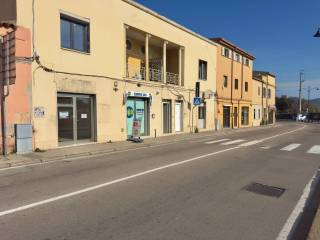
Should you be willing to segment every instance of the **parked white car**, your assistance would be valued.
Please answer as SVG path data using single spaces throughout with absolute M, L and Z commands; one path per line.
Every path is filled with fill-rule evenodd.
M 301 121 L 302 122 L 306 120 L 307 116 L 302 114 L 298 114 L 297 118 L 296 119 L 297 121 Z

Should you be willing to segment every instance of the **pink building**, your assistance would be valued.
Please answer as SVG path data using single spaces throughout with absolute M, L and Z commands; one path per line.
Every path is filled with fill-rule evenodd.
M 3 37 L 12 32 L 14 38 L 12 51 L 14 51 L 15 57 L 15 62 L 10 63 L 15 70 L 13 74 L 16 76 L 15 81 L 10 84 L 8 88 L 3 86 L 5 83 L 1 82 L 1 102 L 0 107 L 5 110 L 6 120 L 6 130 L 7 148 L 7 152 L 11 152 L 15 151 L 15 124 L 31 124 L 31 116 L 32 102 L 31 98 L 32 84 L 32 78 L 31 59 L 32 55 L 31 46 L 31 34 L 28 29 L 8 24 L 0 23 L 0 37 Z M 3 151 L 3 124 L 1 121 L 1 142 L 0 147 L 2 153 Z M 5 99 L 5 108 L 3 106 L 3 99 Z M 4 98 L 4 94 L 10 94 Z M 0 74 L 4 74 L 3 70 Z

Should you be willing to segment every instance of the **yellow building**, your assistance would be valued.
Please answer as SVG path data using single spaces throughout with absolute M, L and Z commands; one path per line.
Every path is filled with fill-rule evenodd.
M 275 118 L 276 106 L 275 102 L 276 96 L 276 76 L 270 72 L 262 71 L 253 71 L 253 93 L 252 97 L 253 111 L 254 120 L 253 118 L 253 125 L 256 126 L 267 124 L 275 124 Z
M 216 83 L 217 91 L 217 116 L 218 128 L 235 128 L 248 127 L 252 126 L 252 93 L 253 89 L 252 82 L 252 75 L 253 61 L 255 57 L 226 40 L 222 38 L 213 38 L 212 40 L 218 44 L 217 57 L 217 85 Z
M 32 101 L 32 123 L 34 131 L 34 148 L 46 149 L 66 145 L 93 142 L 101 142 L 125 140 L 132 135 L 133 121 L 138 120 L 141 125 L 141 136 L 152 137 L 193 131 L 197 128 L 202 131 L 215 129 L 215 110 L 214 93 L 216 89 L 216 71 L 217 45 L 213 42 L 131 0 L 92 0 L 89 5 L 87 0 L 67 0 L 35 1 L 34 8 L 31 0 L 4 0 L 5 8 L 0 8 L 0 21 L 7 21 L 29 29 L 33 35 L 33 45 L 34 60 L 32 64 L 33 74 L 28 93 Z M 193 106 L 195 82 L 199 82 L 203 101 L 199 107 Z M 243 100 L 239 105 L 239 109 L 244 106 L 247 92 L 243 91 Z M 242 80 L 239 76 L 239 87 Z

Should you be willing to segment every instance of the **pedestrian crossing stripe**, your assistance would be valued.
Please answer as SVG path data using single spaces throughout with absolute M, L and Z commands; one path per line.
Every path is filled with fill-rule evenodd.
M 291 144 L 279 150 L 286 151 L 291 151 L 301 146 L 301 144 L 298 144 L 295 143 Z
M 313 154 L 320 154 L 320 145 L 317 145 L 313 146 L 313 147 L 309 149 L 308 153 Z

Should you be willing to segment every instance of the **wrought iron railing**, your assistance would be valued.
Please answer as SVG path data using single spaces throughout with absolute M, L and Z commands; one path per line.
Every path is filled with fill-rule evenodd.
M 145 80 L 146 78 L 146 71 L 145 67 L 143 67 L 137 68 L 133 66 L 127 65 L 127 78 L 135 79 L 140 80 Z M 149 68 L 149 79 L 150 81 L 159 82 L 163 82 L 163 74 L 162 70 L 151 68 Z M 172 72 L 167 72 L 166 75 L 166 82 L 169 84 L 175 85 L 179 85 L 179 74 L 171 73 Z

